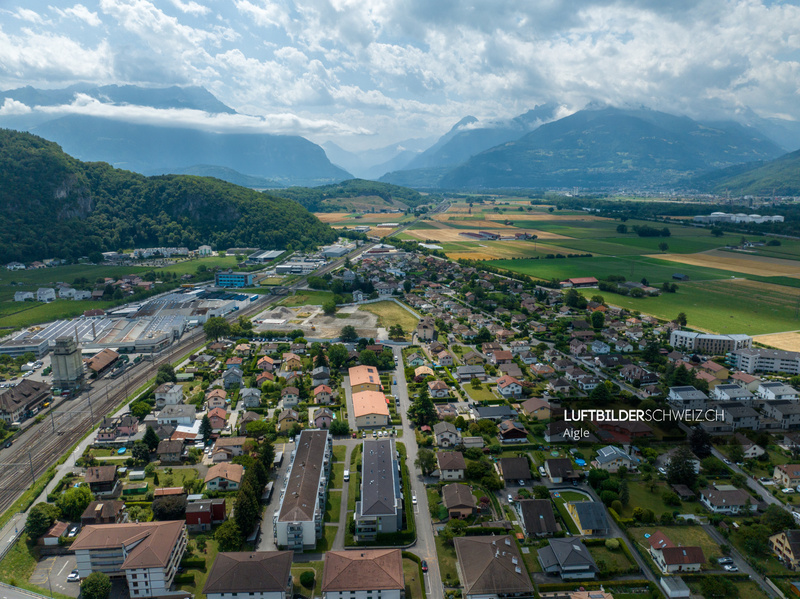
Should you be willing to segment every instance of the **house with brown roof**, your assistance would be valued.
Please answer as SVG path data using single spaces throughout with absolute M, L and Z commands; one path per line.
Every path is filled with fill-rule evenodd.
M 160 441 L 156 452 L 161 463 L 179 463 L 181 460 L 181 456 L 183 449 L 183 441 L 179 440 L 166 440 Z
M 294 425 L 298 422 L 299 418 L 298 412 L 292 409 L 283 409 L 278 416 L 278 432 L 284 432 L 294 427 Z
M 456 537 L 454 541 L 457 558 L 457 567 L 459 578 L 463 585 L 463 596 L 467 599 L 498 599 L 502 597 L 533 597 L 535 592 L 516 543 L 509 535 L 483 536 Z
M 119 481 L 117 477 L 116 466 L 100 466 L 96 467 L 91 467 L 87 469 L 84 481 L 89 484 L 90 489 L 93 494 L 99 497 L 118 495 L 119 487 Z
M 440 452 L 436 452 L 437 464 L 440 475 L 440 480 L 444 481 L 457 480 L 464 480 L 465 476 L 466 464 L 462 453 L 456 451 Z
M 702 504 L 710 510 L 715 513 L 727 514 L 731 515 L 735 514 L 752 512 L 756 510 L 758 501 L 749 495 L 746 491 L 734 487 L 730 485 L 716 485 L 716 487 L 705 488 L 700 491 L 700 500 Z
M 293 579 L 291 571 L 293 553 L 288 551 L 259 551 L 255 552 L 221 552 L 217 554 L 203 589 L 207 599 L 220 599 L 240 596 L 258 599 L 291 599 L 293 595 Z
M 325 556 L 322 585 L 323 599 L 366 599 L 376 597 L 383 599 L 401 599 L 406 595 L 401 553 L 400 549 L 376 549 L 374 550 L 340 551 L 328 551 Z
M 578 474 L 574 472 L 572 462 L 567 458 L 556 458 L 552 459 L 547 459 L 544 466 L 548 477 L 552 483 L 562 483 L 566 481 L 579 478 Z
M 225 498 L 221 498 L 208 499 L 188 502 L 186 508 L 186 523 L 188 531 L 193 533 L 200 532 L 209 531 L 214 524 L 223 523 L 226 519 L 227 515 L 226 511 Z
M 325 384 L 320 384 L 313 389 L 313 393 L 316 404 L 328 404 L 332 403 L 333 399 L 333 392 L 331 387 Z
M 290 408 L 294 407 L 298 404 L 300 400 L 299 393 L 299 388 L 292 386 L 286 386 L 281 392 L 281 404 L 283 408 Z
M 800 485 L 800 464 L 780 464 L 775 466 L 773 473 L 773 479 L 780 487 L 789 487 L 794 488 Z
M 513 484 L 513 485 L 528 484 L 533 480 L 533 476 L 531 472 L 531 468 L 526 457 L 506 457 L 500 459 L 498 463 L 498 469 L 506 485 Z
M 125 505 L 123 501 L 105 500 L 107 501 L 92 501 L 87 507 L 81 516 L 81 526 L 99 524 L 112 524 L 122 522 L 126 520 L 125 509 Z
M 238 490 L 244 474 L 244 467 L 238 464 L 228 463 L 220 463 L 210 467 L 205 477 L 204 482 L 207 489 L 211 491 L 220 490 Z
M 442 494 L 443 504 L 450 518 L 465 518 L 476 513 L 477 509 L 477 504 L 474 496 L 469 486 L 459 483 L 451 483 L 442 487 Z
M 87 369 L 97 377 L 99 377 L 106 373 L 116 361 L 119 357 L 118 353 L 110 349 L 103 349 L 97 354 L 86 361 Z
M 42 407 L 45 402 L 51 399 L 51 388 L 48 384 L 24 378 L 19 384 L 0 393 L 0 417 L 8 423 L 19 422 L 34 410 Z
M 112 578 L 125 577 L 131 597 L 160 597 L 168 594 L 187 546 L 187 539 L 184 521 L 173 521 L 138 523 L 91 525 L 84 527 L 70 548 L 75 553 L 77 569 L 82 580 L 94 572 L 103 572 Z
M 549 419 L 551 414 L 550 403 L 542 398 L 533 397 L 520 404 L 520 408 L 523 413 L 530 418 L 536 418 L 539 420 L 545 420 Z
M 648 539 L 649 543 L 648 551 L 656 564 L 664 573 L 687 572 L 698 572 L 706 560 L 702 549 L 697 546 L 677 546 L 661 531 L 657 531 Z
M 800 530 L 785 530 L 769 537 L 769 541 L 770 547 L 773 552 L 784 564 L 788 568 L 792 570 L 797 570 L 800 565 Z
M 434 399 L 440 399 L 449 397 L 450 393 L 448 385 L 444 381 L 438 380 L 428 381 L 427 384 L 430 397 Z
M 357 428 L 370 427 L 379 427 L 388 426 L 390 419 L 390 414 L 386 397 L 382 392 L 368 390 L 359 392 L 353 393 L 352 397 L 353 407 L 353 414 Z
M 520 516 L 519 520 L 524 532 L 527 537 L 540 537 L 549 536 L 559 532 L 560 528 L 556 521 L 553 510 L 552 503 L 549 499 L 523 499 L 516 502 L 514 508 Z

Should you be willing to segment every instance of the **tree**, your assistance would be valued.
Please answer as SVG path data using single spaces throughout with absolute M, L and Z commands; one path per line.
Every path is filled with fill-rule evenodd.
M 419 448 L 418 455 L 415 461 L 415 467 L 422 471 L 423 475 L 427 476 L 436 469 L 437 465 L 436 457 L 433 451 L 423 448 Z
M 45 533 L 61 515 L 61 511 L 58 506 L 43 502 L 40 502 L 30 509 L 26 522 L 25 527 L 31 539 L 36 539 Z
M 237 498 L 234 507 L 234 515 L 237 526 L 244 536 L 248 534 L 254 527 L 260 516 L 260 507 L 258 497 L 252 485 L 248 482 L 243 482 L 237 494 Z
M 409 418 L 419 427 L 426 425 L 432 426 L 438 421 L 438 417 L 436 409 L 429 395 L 427 385 L 423 385 L 418 397 L 414 399 L 411 406 L 408 411 Z
M 378 367 L 379 363 L 378 357 L 373 350 L 365 349 L 359 353 L 359 362 L 363 365 Z
M 658 244 L 658 247 L 661 252 L 667 252 L 669 248 L 668 244 L 666 242 L 662 242 Z
M 261 444 L 258 450 L 258 459 L 268 472 L 273 467 L 275 456 L 275 451 L 272 443 L 269 439 L 265 439 Z
M 300 578 L 300 584 L 304 587 L 308 589 L 313 589 L 315 582 L 315 572 L 312 570 L 308 570 L 301 573 Z
M 229 519 L 218 528 L 214 534 L 214 539 L 219 543 L 219 550 L 227 552 L 239 550 L 243 542 L 242 535 L 240 530 L 234 519 Z
M 703 596 L 709 599 L 736 599 L 739 595 L 739 591 L 732 581 L 723 576 L 705 576 L 700 584 L 700 588 Z
M 323 310 L 324 314 L 329 315 L 334 315 L 336 311 L 336 305 L 335 301 L 331 299 L 327 301 L 323 304 Z
M 729 453 L 728 453 L 730 460 L 735 463 L 739 463 L 743 461 L 745 456 L 743 448 L 740 442 L 736 437 L 732 437 L 729 446 Z
M 330 430 L 331 435 L 349 435 L 351 430 L 347 421 L 342 419 L 336 419 L 331 423 Z
M 783 530 L 794 528 L 794 519 L 791 513 L 775 504 L 770 504 L 761 517 L 760 522 L 770 530 L 771 534 L 775 534 Z
M 153 428 L 148 425 L 144 436 L 142 440 L 147 446 L 151 452 L 156 450 L 159 444 L 160 440 L 157 434 Z
M 209 418 L 207 414 L 205 414 L 202 419 L 200 428 L 199 429 L 199 433 L 205 442 L 208 442 L 213 429 Z
M 594 403 L 604 403 L 612 400 L 613 398 L 611 391 L 605 383 L 611 381 L 604 381 L 599 384 L 590 392 L 589 396 L 590 400 Z
M 102 253 L 98 251 L 93 251 L 88 254 L 89 261 L 95 264 L 99 264 L 103 262 L 104 258 Z
M 598 310 L 591 313 L 591 323 L 593 328 L 597 331 L 601 330 L 603 328 L 605 319 L 604 313 Z
M 102 572 L 96 571 L 90 574 L 87 578 L 82 581 L 80 586 L 81 596 L 85 599 L 108 599 L 112 589 L 112 584 L 108 575 Z
M 71 487 L 60 496 L 56 503 L 64 517 L 71 521 L 79 521 L 81 516 L 94 498 L 88 486 L 84 484 L 77 487 Z
M 327 354 L 331 369 L 338 370 L 347 362 L 348 356 L 348 349 L 342 344 L 332 344 L 328 350 Z
M 712 227 L 710 230 L 711 235 L 716 237 L 720 237 L 724 235 L 724 232 L 722 228 L 716 227 Z
M 135 401 L 130 406 L 130 411 L 133 416 L 139 419 L 141 419 L 148 415 L 152 409 L 151 405 L 144 401 Z
M 550 497 L 549 489 L 544 485 L 537 485 L 532 488 L 533 495 L 537 499 L 549 499 Z
M 244 432 L 246 436 L 253 437 L 257 438 L 267 433 L 270 429 L 270 424 L 265 421 L 261 420 L 253 420 L 246 423 Z
M 176 374 L 174 368 L 171 364 L 164 364 L 159 367 L 155 380 L 156 385 L 160 385 L 164 383 L 171 382 L 177 382 Z
M 150 454 L 150 450 L 148 446 L 142 441 L 135 441 L 131 449 L 131 454 L 133 458 L 137 463 L 144 464 L 149 462 Z
M 628 228 L 625 224 L 621 224 L 616 227 L 616 231 L 621 234 L 626 234 L 628 230 Z
M 390 327 L 389 332 L 389 337 L 393 339 L 405 339 L 405 332 L 401 324 L 395 324 Z
M 623 506 L 627 506 L 629 502 L 630 498 L 630 494 L 627 481 L 623 479 L 620 481 L 619 490 L 619 499 Z
M 224 317 L 211 317 L 204 323 L 203 328 L 207 338 L 210 339 L 217 340 L 230 335 L 230 325 Z
M 677 316 L 675 320 L 681 327 L 686 326 L 688 321 L 687 318 L 686 314 L 684 312 L 680 312 Z
M 354 326 L 350 325 L 345 325 L 347 326 L 342 327 L 340 334 L 340 340 L 343 342 L 354 342 L 358 339 L 358 335 L 356 331 Z
M 692 452 L 701 460 L 711 455 L 712 453 L 711 437 L 705 430 L 698 426 L 693 429 L 689 436 L 689 444 Z
M 765 556 L 769 554 L 769 543 L 770 529 L 766 526 L 762 524 L 754 524 L 749 526 L 745 526 L 740 529 L 740 533 L 743 540 L 743 546 L 747 553 L 753 556 Z
M 184 520 L 185 516 L 187 503 L 186 496 L 182 495 L 165 496 L 157 497 L 153 500 L 151 508 L 155 520 L 165 521 L 172 520 Z
M 669 484 L 684 484 L 689 487 L 693 487 L 696 480 L 696 475 L 694 463 L 694 457 L 687 446 L 680 446 L 676 452 L 672 457 L 667 468 L 667 480 Z

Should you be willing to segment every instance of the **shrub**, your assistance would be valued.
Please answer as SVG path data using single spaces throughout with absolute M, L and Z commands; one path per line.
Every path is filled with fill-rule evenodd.
M 610 538 L 605 540 L 605 547 L 610 550 L 612 551 L 616 551 L 620 546 L 619 540 L 618 540 L 614 538 Z
M 300 582 L 303 587 L 311 589 L 314 585 L 315 581 L 315 572 L 311 570 L 308 570 L 303 572 L 300 576 Z

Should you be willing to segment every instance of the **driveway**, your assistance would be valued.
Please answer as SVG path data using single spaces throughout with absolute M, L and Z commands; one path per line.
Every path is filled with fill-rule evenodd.
M 76 568 L 76 559 L 74 555 L 66 555 L 62 556 L 52 556 L 41 559 L 37 564 L 29 582 L 39 587 L 73 597 L 79 596 L 80 586 L 78 582 L 67 582 L 67 577 L 72 570 Z

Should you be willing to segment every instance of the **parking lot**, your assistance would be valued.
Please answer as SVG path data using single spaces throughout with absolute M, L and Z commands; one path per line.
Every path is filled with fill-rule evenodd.
M 80 587 L 78 582 L 67 582 L 67 577 L 76 566 L 76 560 L 74 555 L 67 555 L 63 556 L 52 556 L 40 559 L 29 581 L 30 583 L 49 590 L 73 597 L 77 597 L 79 594 Z

